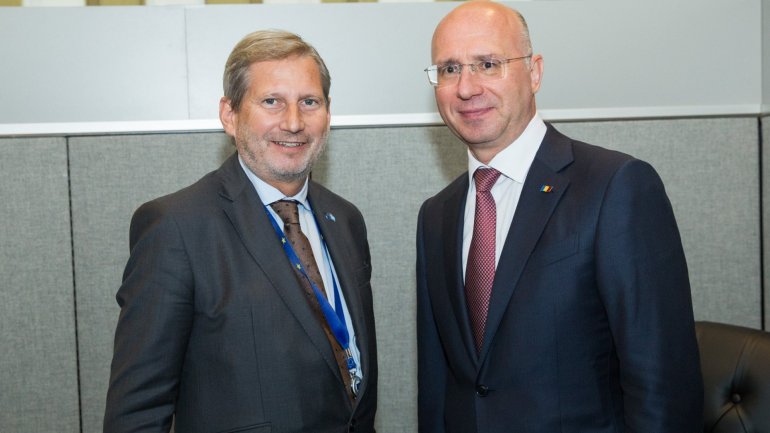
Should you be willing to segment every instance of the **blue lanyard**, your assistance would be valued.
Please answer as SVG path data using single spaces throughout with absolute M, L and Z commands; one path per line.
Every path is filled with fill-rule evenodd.
M 265 204 L 264 208 L 275 231 L 282 244 L 284 251 L 294 268 L 298 270 L 311 286 L 325 318 L 335 338 L 345 352 L 346 356 L 346 362 L 351 378 L 351 384 L 354 394 L 357 394 L 360 381 L 357 374 L 357 366 L 353 357 L 352 352 L 349 347 L 349 333 L 347 327 L 343 308 L 336 280 L 333 271 L 331 275 L 333 284 L 333 290 L 336 309 L 332 307 L 326 298 L 318 287 L 308 275 L 304 267 L 290 244 L 286 238 L 283 231 L 278 224 L 266 205 Z M 327 257 L 325 240 L 321 235 L 322 246 Z M 315 222 L 320 234 L 320 227 Z

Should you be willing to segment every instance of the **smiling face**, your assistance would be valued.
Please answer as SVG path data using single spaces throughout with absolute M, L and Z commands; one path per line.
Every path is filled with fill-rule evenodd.
M 286 59 L 253 63 L 249 68 L 249 86 L 237 112 L 232 109 L 229 99 L 223 97 L 220 102 L 220 117 L 226 133 L 234 137 L 237 151 L 250 170 L 261 179 L 289 196 L 296 194 L 301 188 L 312 167 L 324 149 L 330 125 L 330 113 L 323 91 L 318 66 L 312 58 L 305 56 L 293 56 Z
M 436 87 L 435 94 L 438 109 L 447 126 L 468 145 L 470 150 L 479 161 L 487 163 L 500 151 L 512 143 L 523 131 L 536 112 L 535 94 L 539 88 L 542 74 L 542 57 L 534 54 L 531 59 L 511 61 L 505 65 L 506 71 L 504 78 L 493 80 L 484 80 L 464 67 L 458 83 Z M 522 24 L 515 12 L 504 6 L 493 3 L 471 2 L 459 6 L 443 19 L 434 33 L 432 44 L 432 61 L 436 65 L 476 63 L 480 61 L 493 59 L 502 60 L 529 55 L 529 44 L 524 41 Z

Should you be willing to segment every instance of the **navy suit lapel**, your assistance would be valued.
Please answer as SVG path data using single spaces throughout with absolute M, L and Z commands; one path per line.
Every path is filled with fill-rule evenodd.
M 225 200 L 222 207 L 249 253 L 271 283 L 274 289 L 287 307 L 291 311 L 334 373 L 339 377 L 339 370 L 328 340 L 304 294 L 304 290 L 300 285 L 277 238 L 258 195 L 243 171 L 235 155 L 223 164 L 218 173 L 223 181 L 223 188 L 220 194 Z
M 484 344 L 479 358 L 483 361 L 489 349 L 515 289 L 529 258 L 549 220 L 570 182 L 569 177 L 559 172 L 573 161 L 571 143 L 569 139 L 557 132 L 549 125 L 548 130 L 529 171 L 497 266 L 485 331 Z M 550 191 L 541 191 L 544 186 L 551 187 Z
M 442 239 L 445 244 L 443 249 L 444 255 L 445 283 L 448 298 L 451 304 L 451 309 L 454 314 L 454 320 L 450 319 L 447 323 L 457 324 L 459 332 L 470 360 L 474 360 L 477 358 L 474 340 L 471 331 L 470 321 L 465 296 L 463 279 L 462 256 L 463 231 L 465 204 L 467 200 L 468 182 L 468 174 L 465 173 L 453 192 L 443 204 Z M 443 294 L 437 294 L 437 300 L 442 298 Z

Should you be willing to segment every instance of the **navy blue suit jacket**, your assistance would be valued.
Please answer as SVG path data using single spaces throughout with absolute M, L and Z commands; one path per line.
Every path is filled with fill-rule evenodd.
M 650 165 L 630 156 L 568 139 L 550 125 L 529 172 L 496 271 L 482 351 L 476 355 L 465 300 L 461 264 L 463 214 L 468 187 L 467 172 L 422 205 L 419 217 L 417 241 L 419 432 L 592 433 L 694 433 L 702 430 L 702 385 L 686 263 L 675 219 L 661 180 Z M 552 192 L 541 192 L 542 185 L 552 186 Z

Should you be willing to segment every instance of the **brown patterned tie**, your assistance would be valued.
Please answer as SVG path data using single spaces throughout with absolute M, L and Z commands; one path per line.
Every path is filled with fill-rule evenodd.
M 481 351 L 495 271 L 496 207 L 494 199 L 490 191 L 500 175 L 499 171 L 489 168 L 478 168 L 474 174 L 474 178 L 476 186 L 476 202 L 473 235 L 468 255 L 465 282 L 465 292 L 477 353 Z
M 284 234 L 294 250 L 306 272 L 316 285 L 321 293 L 326 297 L 326 291 L 308 239 L 301 230 L 297 202 L 292 200 L 279 200 L 270 205 L 282 220 L 284 224 Z M 349 397 L 355 399 L 351 387 L 351 380 L 347 366 L 345 353 L 334 336 L 321 309 L 312 287 L 299 269 L 293 269 L 305 292 L 305 296 L 319 320 L 332 348 Z

